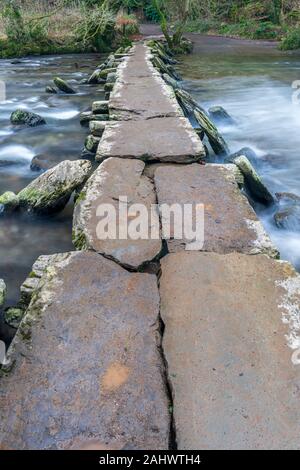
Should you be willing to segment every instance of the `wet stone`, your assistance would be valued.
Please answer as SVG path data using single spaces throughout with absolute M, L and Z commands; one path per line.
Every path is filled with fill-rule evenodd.
M 160 338 L 158 331 L 159 299 L 156 277 L 150 274 L 130 273 L 120 267 L 115 263 L 93 252 L 64 253 L 43 276 L 38 292 L 34 296 L 8 353 L 8 361 L 14 367 L 0 378 L 0 449 L 80 449 L 94 447 L 106 449 L 168 449 L 169 431 L 169 407 L 163 375 L 164 371 L 159 348 Z
M 212 253 L 181 253 L 167 255 L 162 261 L 162 276 L 160 280 L 161 314 L 165 327 L 163 345 L 173 397 L 174 422 L 178 447 L 182 450 L 189 449 L 227 450 L 234 449 L 298 449 L 300 428 L 299 390 L 300 384 L 300 330 L 299 326 L 300 310 L 300 277 L 289 263 L 273 260 L 263 255 L 251 256 L 235 253 L 228 255 L 220 255 Z

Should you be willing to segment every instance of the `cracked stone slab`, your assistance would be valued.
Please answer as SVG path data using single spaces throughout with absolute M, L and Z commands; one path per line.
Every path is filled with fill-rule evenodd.
M 156 277 L 150 274 L 130 273 L 113 262 L 93 252 L 65 253 L 47 269 L 23 319 L 8 355 L 9 361 L 15 361 L 14 368 L 0 377 L 0 449 L 7 449 L 131 449 L 168 449 L 169 429 L 169 407 L 163 375 L 164 370 L 160 353 L 160 337 L 158 333 L 159 299 Z
M 204 165 L 195 164 L 186 166 L 174 165 L 161 166 L 156 169 L 154 179 L 159 204 L 180 204 L 184 211 L 184 204 L 193 204 L 193 223 L 195 223 L 196 214 L 195 210 L 196 204 L 204 204 L 204 244 L 202 250 L 225 254 L 235 251 L 250 254 L 264 253 L 272 257 L 278 257 L 278 250 L 275 248 L 245 196 L 241 192 L 236 181 L 236 172 L 231 165 L 216 165 L 210 164 Z M 185 250 L 191 240 L 185 239 L 184 226 L 182 239 L 171 239 L 167 241 L 170 252 Z M 171 226 L 171 236 L 174 236 L 175 227 L 172 221 Z
M 174 401 L 173 406 L 178 449 L 267 449 L 299 449 L 300 421 L 299 395 L 300 381 L 300 277 L 289 263 L 273 260 L 264 255 L 250 256 L 237 253 L 222 255 L 211 253 L 180 253 L 172 253 L 162 260 L 162 276 L 160 281 L 161 313 L 165 327 L 163 344 Z
M 162 250 L 162 244 L 160 236 L 160 228 L 158 211 L 155 206 L 156 202 L 156 197 L 153 182 L 143 174 L 145 165 L 142 161 L 130 159 L 110 158 L 102 163 L 87 182 L 79 198 L 74 211 L 74 243 L 76 247 L 91 249 L 108 257 L 129 268 L 137 269 L 147 262 L 156 258 Z M 146 214 L 140 214 L 147 228 L 146 239 L 133 239 L 130 235 L 121 239 L 120 230 L 123 227 L 130 229 L 130 224 L 137 220 L 133 214 L 134 204 L 142 204 L 146 210 Z M 99 224 L 105 214 L 99 214 L 99 208 L 103 207 L 106 203 L 115 210 L 116 216 L 117 230 L 115 239 L 105 239 L 99 231 Z M 119 216 L 122 210 L 128 211 L 128 224 L 122 222 Z M 147 237 L 151 233 L 157 237 Z
M 185 117 L 180 118 L 170 118 L 133 121 L 127 121 L 108 123 L 105 128 L 98 150 L 96 157 L 96 161 L 102 161 L 109 157 L 126 158 L 134 158 L 149 162 L 156 161 L 178 163 L 189 163 L 197 161 L 205 157 L 205 151 L 204 146 L 189 122 Z
M 128 120 L 151 119 L 162 116 L 171 117 L 184 115 L 178 103 L 173 89 L 167 85 L 151 63 L 151 55 L 150 50 L 145 44 L 139 44 L 134 47 L 134 51 L 133 55 L 129 57 L 118 67 L 117 74 L 117 80 L 110 97 L 109 108 L 110 116 L 112 120 Z

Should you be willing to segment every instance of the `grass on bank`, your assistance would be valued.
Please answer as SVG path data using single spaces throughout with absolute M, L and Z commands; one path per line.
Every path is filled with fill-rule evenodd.
M 0 58 L 20 57 L 28 55 L 41 55 L 61 53 L 98 52 L 107 52 L 118 46 L 130 43 L 130 35 L 138 33 L 138 23 L 135 17 L 121 10 L 117 13 L 111 10 L 107 1 L 91 6 L 81 0 L 75 0 L 66 6 L 64 0 L 58 0 L 50 5 L 50 2 L 35 2 L 31 0 L 20 2 L 4 2 L 0 0 Z

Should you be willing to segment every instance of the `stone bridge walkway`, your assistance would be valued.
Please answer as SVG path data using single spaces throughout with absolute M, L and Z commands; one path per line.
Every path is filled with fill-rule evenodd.
M 142 42 L 121 62 L 109 104 L 110 120 L 106 126 L 96 157 L 100 164 L 88 181 L 77 202 L 74 214 L 74 238 L 79 251 L 39 258 L 22 288 L 22 295 L 30 304 L 9 352 L 10 365 L 0 379 L 0 447 L 4 449 L 169 449 L 269 449 L 300 448 L 300 341 L 299 336 L 300 278 L 288 263 L 276 260 L 277 252 L 238 185 L 236 168 L 232 165 L 203 165 L 204 146 L 183 114 L 173 92 L 152 65 L 150 50 Z M 155 240 L 102 240 L 97 237 L 98 205 L 109 203 L 117 208 L 125 196 L 129 204 L 142 203 L 150 210 L 152 204 L 203 203 L 205 210 L 205 243 L 202 251 L 186 251 L 187 239 L 162 241 L 161 234 Z M 160 222 L 158 215 L 148 224 L 160 234 Z

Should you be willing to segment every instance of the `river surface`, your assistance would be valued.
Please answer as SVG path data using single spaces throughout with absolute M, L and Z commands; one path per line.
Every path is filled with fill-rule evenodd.
M 300 197 L 300 100 L 292 99 L 295 90 L 291 87 L 293 82 L 298 80 L 300 88 L 300 52 L 286 53 L 279 51 L 273 43 L 247 41 L 195 35 L 189 35 L 195 43 L 194 54 L 181 58 L 180 71 L 184 78 L 184 86 L 205 109 L 215 105 L 222 105 L 237 122 L 235 126 L 221 125 L 219 129 L 233 152 L 237 151 L 244 147 L 250 147 L 257 153 L 257 158 L 252 162 L 273 194 L 277 192 L 292 192 Z M 274 215 L 279 207 L 273 207 L 267 210 L 257 205 L 255 208 L 272 239 L 279 249 L 282 258 L 291 261 L 300 271 L 300 217 L 293 220 L 288 229 L 278 229 L 274 221 Z
M 49 57 L 27 58 L 19 61 L 7 60 L 0 60 L 0 77 L 2 94 L 0 98 L 0 194 L 6 191 L 18 192 L 41 173 L 29 169 L 33 156 L 41 155 L 58 163 L 67 159 L 74 160 L 79 158 L 88 129 L 80 126 L 79 113 L 89 108 L 94 100 L 103 98 L 104 93 L 98 91 L 101 86 L 90 86 L 79 83 L 90 74 L 103 59 L 99 54 L 89 55 L 73 55 Z M 7 306 L 15 304 L 19 297 L 19 287 L 30 271 L 33 263 L 39 255 L 64 251 L 72 249 L 72 203 L 70 202 L 66 209 L 59 215 L 48 218 L 23 216 L 19 213 L 9 216 L 0 215 L 0 278 L 4 278 L 8 288 Z M 10 124 L 10 115 L 18 107 L 38 113 L 46 119 L 47 125 L 34 128 L 26 128 L 18 129 Z M 45 87 L 54 76 L 59 76 L 69 81 L 79 92 L 75 95 L 53 95 L 45 93 Z M 5 83 L 6 93 L 3 97 L 3 83 Z
M 273 44 L 191 35 L 195 43 L 194 54 L 182 58 L 180 69 L 185 81 L 184 85 L 204 108 L 221 104 L 236 120 L 236 125 L 219 127 L 233 152 L 247 146 L 255 150 L 257 158 L 254 164 L 272 192 L 292 192 L 300 196 L 300 106 L 292 103 L 292 82 L 300 79 L 300 53 L 280 53 Z M 98 55 L 70 55 L 58 57 L 25 58 L 20 61 L 0 60 L 0 80 L 6 84 L 6 95 L 0 97 L 0 194 L 6 191 L 18 192 L 40 173 L 30 170 L 31 159 L 40 154 L 56 161 L 79 158 L 87 130 L 79 125 L 79 113 L 89 108 L 93 101 L 102 97 L 99 86 L 81 85 L 80 81 L 88 76 L 104 58 Z M 39 255 L 65 251 L 73 248 L 71 240 L 72 202 L 61 214 L 48 218 L 29 217 L 18 214 L 7 216 L 0 215 L 0 278 L 4 278 L 8 287 L 7 306 L 15 304 L 19 297 L 19 287 L 29 273 L 33 263 Z M 257 205 L 256 209 L 270 235 L 280 250 L 283 259 L 289 260 L 300 270 L 300 223 L 288 230 L 278 229 L 274 222 L 275 206 L 267 210 Z M 48 125 L 30 129 L 17 129 L 10 125 L 9 116 L 18 107 L 36 112 L 46 119 Z M 45 87 L 56 74 L 66 79 L 79 91 L 76 95 L 50 95 L 45 93 Z

